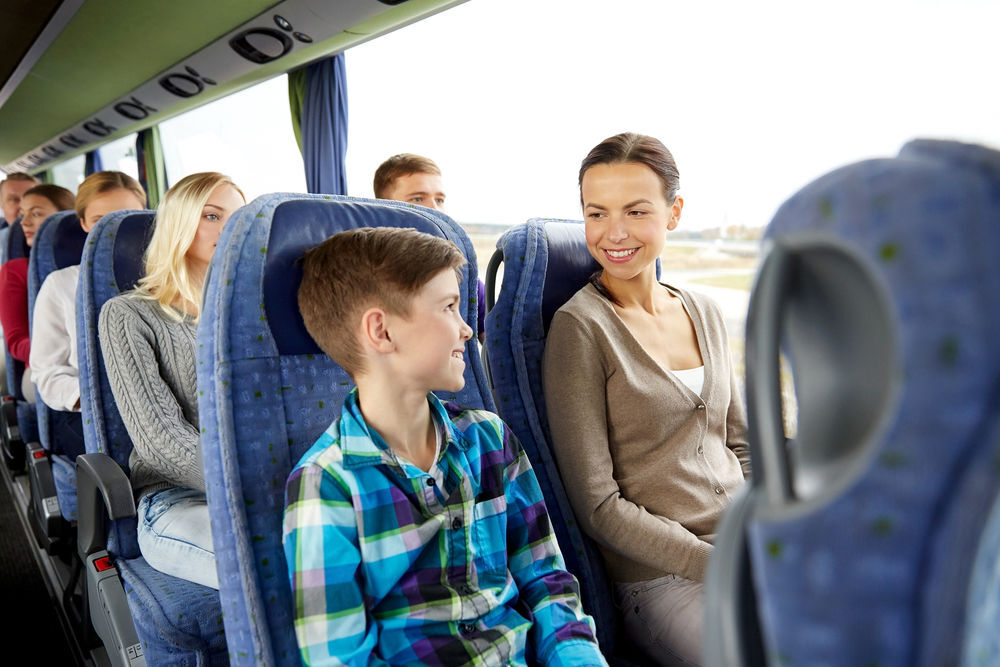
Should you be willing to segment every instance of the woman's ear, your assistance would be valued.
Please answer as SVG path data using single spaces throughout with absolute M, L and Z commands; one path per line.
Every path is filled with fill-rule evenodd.
M 678 226 L 683 206 L 683 197 L 677 196 L 671 206 L 669 211 L 668 230 L 674 230 Z

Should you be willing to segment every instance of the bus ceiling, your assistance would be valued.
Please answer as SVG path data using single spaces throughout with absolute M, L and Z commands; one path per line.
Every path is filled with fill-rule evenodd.
M 4 0 L 0 25 L 0 166 L 3 170 L 35 172 L 206 103 L 455 6 L 467 0 L 256 0 L 141 2 L 129 0 Z

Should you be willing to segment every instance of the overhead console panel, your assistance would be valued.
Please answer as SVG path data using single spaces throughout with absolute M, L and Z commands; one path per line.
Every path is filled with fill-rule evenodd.
M 137 87 L 123 92 L 101 108 L 55 130 L 27 151 L 11 154 L 7 146 L 0 145 L 0 156 L 5 171 L 36 171 L 113 139 L 144 128 L 182 112 L 364 41 L 457 4 L 465 0 L 404 0 L 400 3 L 381 0 L 285 0 L 231 30 L 180 61 L 174 63 Z M 141 59 L 141 40 L 137 40 L 140 50 L 133 56 Z M 0 108 L 0 123 L 5 123 L 4 110 Z M 100 68 L 94 68 L 94 76 L 100 76 Z

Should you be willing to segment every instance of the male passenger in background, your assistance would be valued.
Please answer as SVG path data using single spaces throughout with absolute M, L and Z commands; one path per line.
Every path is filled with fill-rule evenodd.
M 431 390 L 459 391 L 464 385 L 464 352 L 472 331 L 460 316 L 457 270 L 465 261 L 456 245 L 409 229 L 369 228 L 340 232 L 305 254 L 298 302 L 308 331 L 327 354 L 350 374 L 357 386 L 347 397 L 340 415 L 294 468 L 287 481 L 284 544 L 295 605 L 295 629 L 303 661 L 310 665 L 426 664 L 433 665 L 604 665 L 590 618 L 582 611 L 577 581 L 565 568 L 536 479 L 521 445 L 496 414 L 442 403 Z
M 6 228 L 16 220 L 19 214 L 21 199 L 25 192 L 39 183 L 32 175 L 17 172 L 8 175 L 0 184 L 0 202 L 2 202 L 3 221 L 0 221 L 0 228 Z
M 433 161 L 425 157 L 408 153 L 404 153 L 390 157 L 379 166 L 374 177 L 373 189 L 376 198 L 406 202 L 444 212 L 445 194 L 440 169 Z M 478 341 L 485 344 L 485 285 L 480 279 L 477 286 L 478 321 Z

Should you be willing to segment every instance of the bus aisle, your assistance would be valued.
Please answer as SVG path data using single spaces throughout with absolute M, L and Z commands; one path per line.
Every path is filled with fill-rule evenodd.
M 0 589 L 8 606 L 1 635 L 6 639 L 5 655 L 31 655 L 30 663 L 44 665 L 81 665 L 86 664 L 67 637 L 68 630 L 63 617 L 58 611 L 59 603 L 53 596 L 53 592 L 42 573 L 43 553 L 29 536 L 28 529 L 19 512 L 23 508 L 26 489 L 17 488 L 24 477 L 13 478 L 5 468 L 0 475 L 3 479 L 0 489 L 0 551 Z

